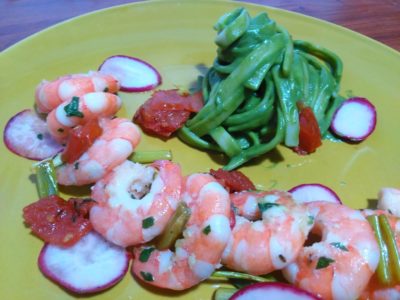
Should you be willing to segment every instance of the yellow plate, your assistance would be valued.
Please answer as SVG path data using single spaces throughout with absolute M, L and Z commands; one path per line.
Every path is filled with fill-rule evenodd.
M 105 57 L 115 54 L 133 55 L 151 63 L 162 73 L 163 81 L 161 88 L 186 87 L 196 79 L 201 65 L 210 66 L 215 56 L 216 47 L 213 43 L 215 33 L 212 28 L 219 16 L 241 5 L 246 6 L 252 15 L 266 10 L 272 18 L 287 28 L 294 38 L 307 40 L 318 43 L 336 52 L 344 61 L 344 73 L 341 93 L 367 97 L 377 106 L 378 124 L 375 132 L 368 140 L 356 145 L 325 141 L 315 154 L 300 157 L 284 147 L 241 169 L 261 188 L 275 188 L 286 189 L 301 183 L 320 182 L 334 189 L 347 205 L 357 208 L 365 207 L 376 198 L 379 188 L 386 186 L 399 186 L 400 154 L 399 124 L 400 106 L 400 57 L 399 53 L 368 38 L 331 24 L 297 14 L 265 7 L 239 3 L 192 0 L 194 1 L 168 1 L 137 3 L 100 11 L 70 20 L 41 32 L 0 53 L 0 85 L 1 95 L 0 124 L 2 129 L 9 118 L 20 110 L 33 106 L 35 86 L 43 79 L 51 79 L 64 74 L 81 72 L 96 69 Z M 1 239 L 0 260 L 0 299 L 70 299 L 74 297 L 44 278 L 38 269 L 36 261 L 42 243 L 25 229 L 21 215 L 22 208 L 29 203 L 35 201 L 37 196 L 30 172 L 31 161 L 16 156 L 1 145 L 0 154 L 1 164 L 0 235 Z M 220 282 L 207 282 L 186 292 L 173 293 L 141 286 L 128 274 L 123 281 L 108 291 L 92 297 L 98 299 L 153 299 L 170 298 L 210 299 L 214 289 Z M 208 170 L 219 166 L 208 154 L 191 149 L 176 139 L 165 142 L 145 136 L 138 149 L 172 149 L 175 161 L 180 162 L 185 173 Z M 124 108 L 122 114 L 130 118 L 138 106 L 148 97 L 149 93 L 136 94 L 123 94 Z M 68 193 L 79 193 L 79 190 L 67 189 Z

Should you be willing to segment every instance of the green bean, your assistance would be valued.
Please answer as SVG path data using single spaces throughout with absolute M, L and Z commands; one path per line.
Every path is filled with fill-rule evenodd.
M 172 154 L 170 150 L 155 150 L 153 151 L 137 151 L 131 154 L 128 159 L 138 163 L 149 163 L 153 162 L 157 160 L 172 160 Z
M 239 8 L 228 14 L 223 15 L 213 27 L 219 32 L 215 40 L 215 43 L 222 48 L 225 48 L 231 44 L 241 36 L 246 30 L 249 25 L 250 21 L 250 16 L 244 8 Z
M 284 57 L 282 67 L 282 72 L 283 76 L 288 77 L 291 72 L 293 61 L 293 55 L 294 57 L 293 48 L 293 43 L 291 38 L 287 30 L 281 26 L 277 24 L 277 30 L 282 33 L 286 41 L 286 48 L 284 53 Z
M 378 220 L 379 220 L 379 224 L 382 230 L 382 235 L 387 246 L 388 252 L 388 264 L 392 271 L 393 279 L 393 283 L 399 284 L 400 280 L 400 257 L 396 242 L 393 232 L 389 224 L 387 217 L 384 215 L 379 215 Z
M 235 59 L 234 61 L 229 64 L 221 64 L 219 60 L 217 59 L 215 60 L 213 64 L 213 68 L 218 72 L 224 74 L 229 74 L 231 73 L 237 68 L 244 58 L 242 57 Z
M 231 159 L 228 164 L 223 167 L 224 170 L 231 170 L 235 169 L 244 163 L 254 158 L 264 154 L 275 148 L 278 144 L 282 142 L 284 137 L 284 133 L 285 121 L 279 109 L 278 114 L 278 122 L 276 132 L 274 138 L 268 142 L 255 145 L 243 151 L 238 155 L 232 158 Z
M 52 159 L 47 159 L 37 163 L 33 166 L 36 176 L 36 185 L 39 198 L 43 198 L 52 195 L 58 195 L 58 188 L 54 165 Z
M 232 157 L 240 153 L 241 152 L 241 148 L 240 146 L 235 140 L 223 127 L 219 126 L 211 130 L 209 134 L 220 147 L 228 157 Z
M 305 52 L 308 52 L 327 62 L 330 66 L 334 77 L 337 83 L 340 82 L 343 70 L 343 64 L 340 58 L 336 54 L 329 50 L 325 48 L 311 43 L 306 41 L 299 40 L 295 40 L 294 43 L 295 48 L 300 49 Z
M 253 94 L 253 95 L 244 100 L 241 107 L 236 110 L 237 114 L 233 114 L 233 115 L 227 118 L 227 120 L 233 116 L 239 114 L 249 111 L 253 109 L 259 105 L 262 99 L 255 94 Z M 225 120 L 224 124 L 226 122 Z
M 214 145 L 199 137 L 188 129 L 185 125 L 177 131 L 177 133 L 178 137 L 186 143 L 191 146 L 202 150 L 206 150 L 221 152 L 223 151 L 216 145 Z
M 254 145 L 259 145 L 260 143 L 260 139 L 257 133 L 253 131 L 251 131 L 247 132 L 247 133 L 253 144 Z
M 239 57 L 243 57 L 249 54 L 253 49 L 257 47 L 267 39 L 273 36 L 276 32 L 276 25 L 274 21 L 268 18 L 267 13 L 261 13 L 251 20 L 249 26 L 247 30 L 240 38 L 227 48 L 217 48 L 217 58 L 222 61 L 227 62 L 232 62 L 235 58 Z
M 332 121 L 333 116 L 337 109 L 345 100 L 344 98 L 338 95 L 338 96 L 335 97 L 331 105 L 328 109 L 323 120 L 320 121 L 320 130 L 321 134 L 324 138 L 327 137 L 328 131 L 329 128 Z
M 335 90 L 335 85 L 334 81 L 332 77 L 328 71 L 322 68 L 320 74 L 319 88 L 319 92 L 318 96 L 311 105 L 313 111 L 318 123 L 322 122 L 324 117 L 324 113 L 328 105 L 334 90 Z
M 260 127 L 267 124 L 273 116 L 274 108 L 272 105 L 264 104 L 258 111 L 253 114 L 252 113 L 252 118 L 248 121 L 237 125 L 231 126 L 230 126 L 226 129 L 230 132 L 234 132 L 252 130 Z
M 204 108 L 192 119 L 187 122 L 186 125 L 191 131 L 201 137 L 206 134 L 212 129 L 219 125 L 238 108 L 243 100 L 244 96 L 243 84 L 253 73 L 263 65 L 268 64 L 270 68 L 281 52 L 283 47 L 283 41 L 281 35 L 275 35 L 270 42 L 262 44 L 248 55 L 241 63 L 225 80 L 221 82 L 217 90 L 211 90 L 210 97 L 214 97 L 216 101 L 211 101 L 207 102 Z M 208 104 L 213 105 L 213 109 L 207 109 L 207 116 L 204 112 Z
M 371 215 L 373 216 L 368 216 L 367 219 L 374 231 L 380 250 L 380 257 L 378 265 L 376 272 L 379 280 L 382 284 L 387 285 L 391 282 L 392 278 L 391 277 L 389 266 L 388 252 L 387 247 L 383 239 L 381 230 L 379 224 L 379 220 L 377 215 Z
M 299 140 L 299 117 L 297 105 L 298 97 L 298 90 L 295 86 L 292 76 L 288 78 L 283 77 L 280 71 L 280 66 L 275 66 L 272 71 L 273 73 L 273 77 L 277 91 L 279 101 L 279 105 L 282 111 L 285 121 L 284 142 L 286 146 L 291 147 L 298 146 Z
M 246 110 L 245 112 L 231 115 L 223 122 L 223 125 L 228 126 L 238 125 L 251 121 L 255 115 L 261 115 L 265 114 L 265 113 L 269 107 L 273 105 L 273 90 L 274 88 L 272 84 L 269 84 L 262 100 L 257 106 L 250 110 Z
M 174 245 L 177 239 L 181 236 L 185 226 L 189 219 L 191 215 L 190 209 L 184 201 L 178 203 L 176 210 L 169 220 L 165 227 L 164 231 L 154 240 L 154 244 L 157 249 L 162 250 L 168 249 Z
M 253 275 L 245 273 L 236 272 L 230 271 L 214 271 L 216 272 L 212 273 L 211 278 L 225 278 L 240 279 L 249 280 L 257 282 L 270 282 L 275 281 L 275 279 L 271 277 L 265 277 Z

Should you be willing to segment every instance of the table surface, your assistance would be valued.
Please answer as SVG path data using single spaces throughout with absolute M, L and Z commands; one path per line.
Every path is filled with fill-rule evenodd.
M 345 27 L 370 37 L 395 49 L 400 52 L 400 0 L 326 0 L 322 1 L 318 0 L 246 0 L 246 2 L 261 4 L 297 12 L 325 20 Z M 0 0 L 0 51 L 1 51 L 30 35 L 54 24 L 67 19 L 92 11 L 116 5 L 135 2 L 131 0 L 17 0 Z

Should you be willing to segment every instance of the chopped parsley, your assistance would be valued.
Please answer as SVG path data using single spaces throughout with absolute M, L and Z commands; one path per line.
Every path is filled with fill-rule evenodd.
M 211 227 L 212 226 L 208 225 L 201 231 L 206 235 L 208 235 L 211 231 Z
M 38 135 L 37 133 L 37 138 L 40 140 L 44 139 L 43 138 L 43 134 L 39 133 Z
M 143 249 L 140 254 L 139 256 L 139 260 L 142 262 L 146 262 L 148 261 L 151 254 L 155 249 L 154 247 L 150 247 L 150 248 Z
M 327 267 L 332 263 L 336 261 L 332 259 L 327 257 L 321 256 L 318 261 L 317 264 L 316 269 L 322 269 Z
M 285 257 L 286 256 L 284 256 L 281 254 L 278 256 L 280 260 L 284 263 L 288 262 L 287 261 Z
M 154 279 L 152 274 L 148 272 L 145 272 L 141 271 L 140 273 L 142 277 L 145 281 L 149 281 L 150 282 L 154 281 Z
M 315 218 L 312 216 L 308 216 L 308 220 L 307 224 L 310 225 L 312 225 L 314 222 Z
M 330 243 L 331 245 L 343 251 L 349 251 L 348 248 L 341 243 L 339 242 L 334 242 Z
M 67 116 L 70 117 L 74 116 L 77 117 L 83 118 L 84 117 L 83 113 L 79 111 L 79 97 L 74 96 L 69 104 L 68 104 L 64 107 L 64 111 L 65 111 Z
M 273 207 L 281 206 L 280 205 L 280 204 L 268 202 L 264 202 L 266 203 L 258 203 L 258 207 L 259 209 L 262 213 L 267 210 Z
M 142 228 L 145 229 L 152 227 L 154 224 L 154 217 L 149 217 L 145 219 L 142 222 Z
M 109 88 L 107 87 L 105 87 L 103 91 L 104 92 L 109 92 Z
M 75 162 L 77 163 L 74 163 L 74 169 L 77 170 L 79 169 L 79 162 Z

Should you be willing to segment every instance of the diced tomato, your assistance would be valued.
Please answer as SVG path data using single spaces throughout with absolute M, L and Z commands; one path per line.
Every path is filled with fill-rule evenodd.
M 299 146 L 295 148 L 295 151 L 300 154 L 308 154 L 316 151 L 317 148 L 322 145 L 321 139 L 321 135 L 318 123 L 312 110 L 310 107 L 301 107 L 299 115 L 300 130 L 299 135 Z
M 217 170 L 210 169 L 210 174 L 215 177 L 217 181 L 227 189 L 230 193 L 243 191 L 248 190 L 255 190 L 255 186 L 248 177 L 241 172 L 236 170 L 232 171 L 226 171 L 221 168 Z
M 185 93 L 181 93 L 176 88 L 171 90 L 160 90 L 153 93 L 150 99 L 145 102 L 136 112 L 134 116 L 133 121 L 140 126 L 146 132 L 161 137 L 169 137 L 174 132 L 183 126 L 190 116 L 191 112 L 198 112 L 203 106 L 202 94 L 200 92 L 192 94 Z
M 99 124 L 97 119 L 94 119 L 87 122 L 86 124 L 75 127 L 70 133 L 66 147 L 62 154 L 62 160 L 67 163 L 72 163 L 76 161 L 79 157 L 87 151 L 94 142 L 102 133 L 102 129 Z
M 23 216 L 25 221 L 29 226 L 34 234 L 47 243 L 65 247 L 73 246 L 82 237 L 92 230 L 92 226 L 88 218 L 88 212 L 91 206 L 94 201 L 71 199 L 67 201 L 56 195 L 54 195 L 41 199 L 27 206 L 23 210 Z

